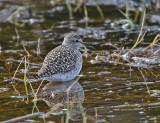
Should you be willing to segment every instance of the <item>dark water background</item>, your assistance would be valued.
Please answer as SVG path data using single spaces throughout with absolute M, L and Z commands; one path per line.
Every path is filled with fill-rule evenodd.
M 134 1 L 129 1 L 129 16 L 134 22 L 135 11 L 139 11 L 138 19 L 134 23 L 133 29 L 123 23 L 115 25 L 114 22 L 118 21 L 126 18 L 119 12 L 118 8 L 125 12 L 126 1 L 120 0 L 119 2 L 106 0 L 94 1 L 83 3 L 77 11 L 74 11 L 78 3 L 72 2 L 73 16 L 74 17 L 70 18 L 67 6 L 64 1 L 44 0 L 22 0 L 18 1 L 10 0 L 2 0 L 0 3 L 0 121 L 8 120 L 11 119 L 29 114 L 38 112 L 36 108 L 34 110 L 33 92 L 29 83 L 27 84 L 29 95 L 27 99 L 25 87 L 23 82 L 25 70 L 24 55 L 27 59 L 27 77 L 34 75 L 40 67 L 46 54 L 51 50 L 62 43 L 64 35 L 72 31 L 79 33 L 83 38 L 84 41 L 96 45 L 87 47 L 88 51 L 87 57 L 84 56 L 83 68 L 80 75 L 80 78 L 77 83 L 73 85 L 70 95 L 70 105 L 71 105 L 69 113 L 70 122 L 84 122 L 83 120 L 87 117 L 87 122 L 120 123 L 131 123 L 142 122 L 146 123 L 151 122 L 160 122 L 160 83 L 159 85 L 160 79 L 160 50 L 152 59 L 158 61 L 147 64 L 147 67 L 139 66 L 137 62 L 134 62 L 134 65 L 128 65 L 127 61 L 113 62 L 115 60 L 97 60 L 97 57 L 101 56 L 105 59 L 107 58 L 107 54 L 117 53 L 123 49 L 130 49 L 134 44 L 139 34 L 141 25 L 139 25 L 143 6 L 147 7 L 144 27 L 142 32 L 147 31 L 143 41 L 135 48 L 142 58 L 146 57 L 142 52 L 147 46 L 151 44 L 154 39 L 160 31 L 160 11 L 158 3 L 150 2 L 139 3 Z M 32 83 L 33 90 L 37 90 L 40 85 L 37 104 L 38 111 L 44 113 L 41 115 L 21 120 L 23 122 L 63 122 L 66 118 L 66 110 L 67 106 L 66 101 L 66 90 L 74 82 L 64 83 L 50 83 L 46 81 L 40 86 L 41 81 Z M 7 21 L 8 17 L 11 17 L 16 9 L 21 6 L 26 7 L 28 11 L 26 19 L 17 18 L 16 23 L 25 23 L 24 27 L 14 23 L 12 19 Z M 104 18 L 100 15 L 97 9 L 97 5 L 103 10 Z M 84 10 L 84 6 L 87 6 L 88 16 L 87 20 L 85 17 Z M 12 78 L 17 68 L 20 63 L 21 64 L 13 81 Z M 160 44 L 157 43 L 157 52 Z M 32 14 L 29 12 L 31 8 Z

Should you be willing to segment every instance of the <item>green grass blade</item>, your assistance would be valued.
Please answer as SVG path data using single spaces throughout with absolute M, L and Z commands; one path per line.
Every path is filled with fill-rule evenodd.
M 102 19 L 105 19 L 103 12 L 99 5 L 96 5 L 96 7 Z
M 26 78 L 27 68 L 26 61 L 27 63 L 26 59 L 26 55 L 25 58 L 25 65 L 24 78 L 24 83 L 27 96 L 28 94 L 27 83 Z
M 71 0 L 66 0 L 67 7 L 69 11 L 69 17 L 72 18 L 73 17 L 72 12 Z

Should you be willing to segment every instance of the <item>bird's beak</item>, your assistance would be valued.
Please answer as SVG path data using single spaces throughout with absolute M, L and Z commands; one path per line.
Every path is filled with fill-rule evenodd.
M 82 41 L 83 44 L 86 45 L 91 46 L 95 46 L 97 44 L 93 44 L 85 42 Z

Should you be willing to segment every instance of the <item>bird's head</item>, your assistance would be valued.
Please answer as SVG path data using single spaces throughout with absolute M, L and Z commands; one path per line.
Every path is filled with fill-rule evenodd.
M 63 45 L 67 45 L 76 49 L 78 49 L 82 47 L 82 44 L 83 42 L 80 36 L 76 33 L 70 33 L 66 35 L 62 44 Z

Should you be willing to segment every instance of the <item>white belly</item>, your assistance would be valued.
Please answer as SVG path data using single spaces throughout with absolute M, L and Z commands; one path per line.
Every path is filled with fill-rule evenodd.
M 43 79 L 55 82 L 62 82 L 69 81 L 73 79 L 80 73 L 82 66 L 82 61 L 83 63 L 82 57 L 83 56 L 79 57 L 79 59 L 77 61 L 76 66 L 75 64 L 76 67 L 70 71 L 66 73 L 62 74 L 64 73 L 59 73 L 55 74 L 50 77 L 47 77 L 43 78 Z

